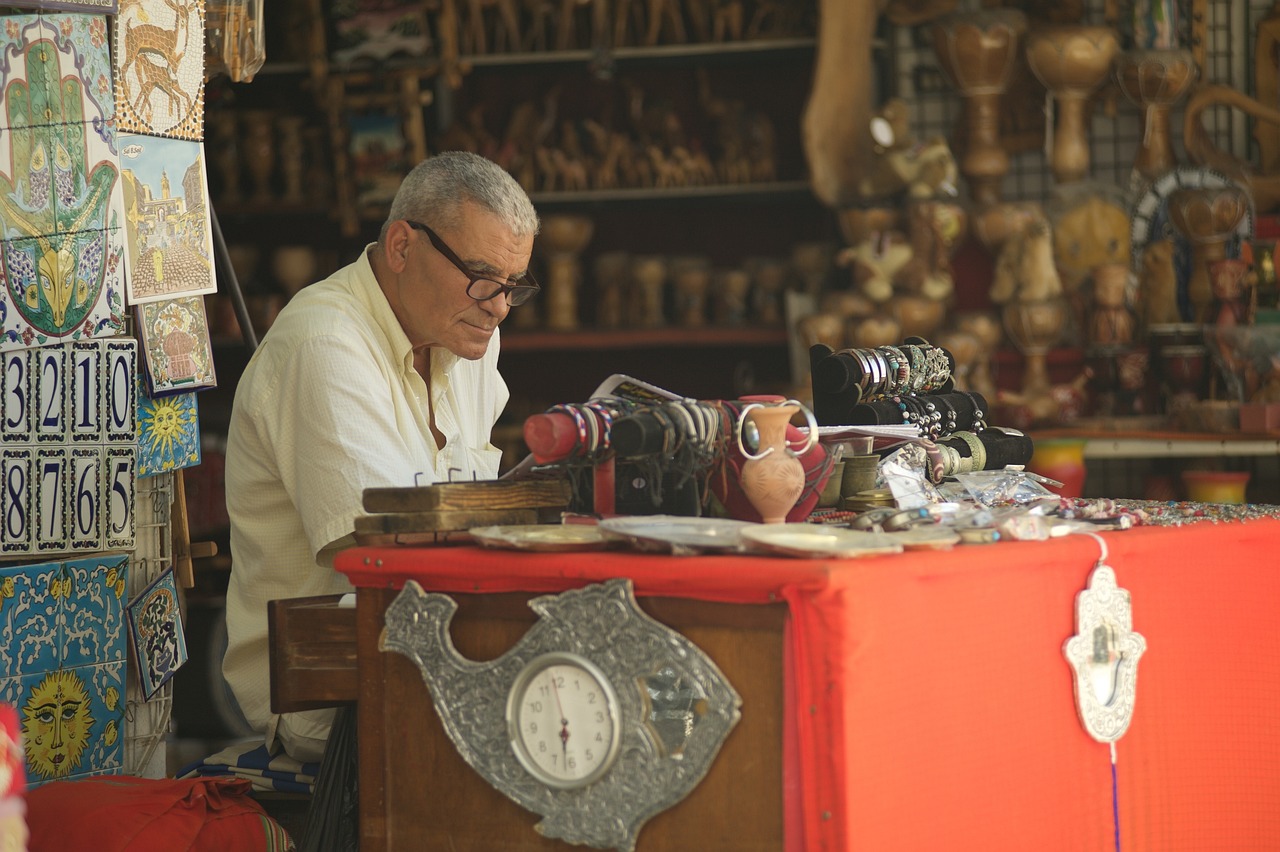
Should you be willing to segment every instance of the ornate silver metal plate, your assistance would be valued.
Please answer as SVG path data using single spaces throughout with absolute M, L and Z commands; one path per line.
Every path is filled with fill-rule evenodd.
M 447 595 L 428 593 L 411 580 L 388 608 L 380 648 L 406 654 L 419 667 L 446 732 L 467 763 L 504 795 L 544 818 L 535 827 L 544 836 L 599 848 L 634 849 L 638 831 L 649 818 L 680 801 L 700 782 L 740 715 L 741 698 L 704 652 L 680 634 L 650 618 L 637 607 L 630 580 L 620 579 L 529 601 L 539 620 L 509 652 L 483 664 L 461 657 L 452 644 L 448 628 L 458 605 Z M 604 676 L 616 696 L 620 745 L 607 771 L 592 783 L 567 789 L 541 782 L 518 760 L 507 723 L 509 696 L 527 687 L 529 664 L 546 654 L 577 654 Z
M 1132 614 L 1129 591 L 1118 587 L 1115 572 L 1110 566 L 1099 564 L 1091 574 L 1087 588 L 1076 597 L 1076 633 L 1064 643 L 1064 654 L 1075 673 L 1074 688 L 1079 716 L 1088 734 L 1099 742 L 1113 743 L 1125 733 L 1131 721 L 1136 697 L 1137 664 L 1146 647 L 1145 638 L 1132 630 Z

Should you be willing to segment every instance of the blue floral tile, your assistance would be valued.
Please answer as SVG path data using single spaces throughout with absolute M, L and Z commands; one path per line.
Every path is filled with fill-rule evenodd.
M 0 569 L 0 676 L 9 677 L 51 670 L 57 667 L 60 661 L 62 600 L 66 587 L 61 563 L 44 563 L 22 566 L 7 566 Z
M 61 666 L 65 668 L 124 661 L 127 651 L 127 629 L 123 614 L 123 596 L 127 583 L 127 555 L 119 554 L 66 561 L 64 575 L 70 582 L 68 595 L 63 601 L 64 610 Z

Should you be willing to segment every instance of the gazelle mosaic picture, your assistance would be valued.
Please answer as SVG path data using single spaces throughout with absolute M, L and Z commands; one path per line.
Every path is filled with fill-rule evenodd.
M 204 0 L 121 0 L 116 20 L 115 39 L 116 84 L 115 91 L 119 130 L 152 134 L 199 141 L 203 139 L 204 49 Z

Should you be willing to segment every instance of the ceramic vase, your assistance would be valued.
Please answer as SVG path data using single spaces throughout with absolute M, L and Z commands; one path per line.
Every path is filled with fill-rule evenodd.
M 1116 32 L 1108 27 L 1067 25 L 1032 30 L 1027 37 L 1027 61 L 1033 72 L 1049 91 L 1058 105 L 1052 140 L 1051 166 L 1055 178 L 1060 184 L 1082 180 L 1089 175 L 1090 157 L 1088 134 L 1089 98 L 1106 80 L 1120 46 Z
M 1185 470 L 1182 475 L 1188 499 L 1195 502 L 1230 504 L 1244 504 L 1246 500 L 1246 489 L 1250 476 L 1248 472 Z
M 660 256 L 642 256 L 634 259 L 632 266 L 631 293 L 629 317 L 629 325 L 642 328 L 655 328 L 665 325 L 664 305 L 665 289 L 668 273 L 668 264 L 666 259 Z
M 1027 28 L 1027 17 L 1018 10 L 1001 9 L 947 15 L 932 26 L 933 46 L 941 67 L 963 99 L 966 134 L 965 152 L 959 164 L 960 171 L 968 181 L 971 195 L 980 205 L 999 202 L 1001 183 L 1010 166 L 1009 156 L 999 142 L 1000 99 L 1007 87 L 1016 63 L 1021 39 Z
M 1235 231 L 1250 210 L 1249 194 L 1235 183 L 1223 187 L 1184 188 L 1176 190 L 1169 195 L 1168 202 L 1169 219 L 1174 228 L 1192 243 L 1192 259 L 1190 277 L 1186 286 L 1186 294 L 1192 310 L 1191 320 L 1198 324 L 1210 323 L 1213 294 L 1209 271 L 1211 263 L 1227 258 L 1227 243 L 1235 236 Z
M 743 408 L 736 422 L 736 433 L 739 450 L 745 458 L 740 475 L 740 488 L 765 523 L 784 523 L 788 513 L 798 502 L 805 484 L 805 470 L 799 458 L 817 443 L 818 431 L 812 413 L 797 401 L 789 400 L 776 404 L 752 403 Z M 788 445 L 786 431 L 791 418 L 802 411 L 806 414 L 810 427 L 804 447 L 797 450 Z M 758 436 L 758 453 L 749 453 L 742 441 L 743 427 L 748 421 L 755 425 Z

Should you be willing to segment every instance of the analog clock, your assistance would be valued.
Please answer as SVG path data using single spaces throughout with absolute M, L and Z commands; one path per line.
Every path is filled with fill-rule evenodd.
M 569 653 L 548 653 L 531 660 L 517 676 L 508 694 L 507 723 L 513 749 L 520 762 L 533 776 L 549 786 L 561 789 L 572 789 L 590 784 L 608 770 L 617 754 L 620 738 L 618 699 L 608 679 L 598 667 L 580 655 Z

